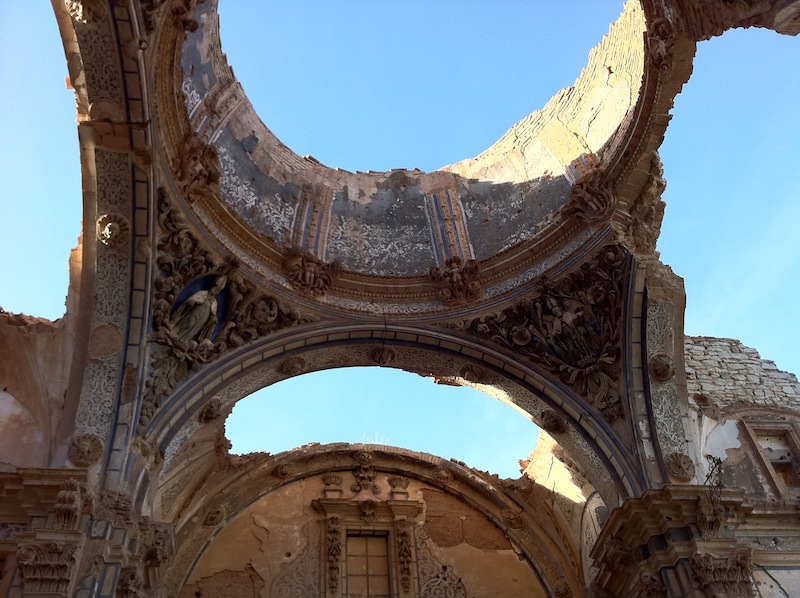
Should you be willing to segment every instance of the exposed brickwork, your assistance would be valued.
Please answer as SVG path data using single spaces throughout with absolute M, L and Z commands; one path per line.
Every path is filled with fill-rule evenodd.
M 690 397 L 700 394 L 708 398 L 708 403 L 722 408 L 738 403 L 750 403 L 774 407 L 783 407 L 800 410 L 800 385 L 796 375 L 779 370 L 774 362 L 762 359 L 756 350 L 745 346 L 739 340 L 720 338 L 686 336 L 685 349 L 687 388 Z

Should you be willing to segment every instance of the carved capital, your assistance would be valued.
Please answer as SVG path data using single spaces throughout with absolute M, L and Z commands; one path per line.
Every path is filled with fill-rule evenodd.
M 694 580 L 709 598 L 733 596 L 742 597 L 756 597 L 755 587 L 752 579 L 753 567 L 752 549 L 748 547 L 739 547 L 733 553 L 720 556 L 704 553 L 691 556 L 689 560 Z
M 23 595 L 38 595 L 67 596 L 73 572 L 77 559 L 77 548 L 75 544 L 60 542 L 39 542 L 31 540 L 23 540 L 19 542 L 16 555 L 17 563 L 22 579 Z

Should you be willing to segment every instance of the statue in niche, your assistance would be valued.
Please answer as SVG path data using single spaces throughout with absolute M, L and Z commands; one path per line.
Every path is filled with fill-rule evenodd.
M 227 277 L 221 275 L 214 282 L 210 289 L 197 291 L 184 300 L 171 317 L 168 334 L 175 343 L 188 350 L 211 345 L 211 337 L 218 324 L 218 301 L 217 296 L 224 290 L 227 283 Z

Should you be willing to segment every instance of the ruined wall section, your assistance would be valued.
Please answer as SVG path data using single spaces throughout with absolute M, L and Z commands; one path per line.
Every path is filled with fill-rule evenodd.
M 753 405 L 769 407 L 781 407 L 800 411 L 800 384 L 795 374 L 779 370 L 774 362 L 762 359 L 757 350 L 744 346 L 739 340 L 708 337 L 687 337 L 685 343 L 686 376 L 688 396 L 694 399 L 700 407 L 714 406 L 722 409 L 735 405 Z

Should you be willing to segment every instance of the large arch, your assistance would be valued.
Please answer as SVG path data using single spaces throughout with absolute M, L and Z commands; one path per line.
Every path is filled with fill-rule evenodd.
M 210 477 L 197 487 L 201 494 L 173 509 L 163 498 L 169 488 L 187 491 L 175 476 L 183 455 L 201 450 L 206 468 L 179 472 L 202 475 L 224 468 L 226 481 L 248 500 L 225 504 L 232 516 L 260 497 L 259 485 L 306 475 L 276 462 L 296 456 L 229 458 L 221 444 L 221 414 L 247 393 L 298 373 L 341 365 L 382 364 L 476 385 L 519 406 L 554 436 L 606 505 L 589 500 L 597 524 L 604 505 L 613 510 L 592 549 L 577 542 L 581 529 L 543 521 L 498 481 L 484 480 L 464 466 L 418 457 L 405 471 L 437 465 L 451 474 L 469 504 L 478 506 L 491 494 L 485 513 L 524 553 L 528 544 L 496 514 L 506 508 L 520 511 L 556 554 L 591 563 L 595 573 L 569 579 L 565 591 L 549 573 L 542 577 L 547 596 L 606 591 L 616 595 L 713 595 L 720 583 L 748 592 L 754 558 L 765 567 L 778 562 L 756 542 L 764 513 L 750 513 L 742 489 L 720 491 L 701 468 L 704 413 L 689 391 L 682 321 L 684 299 L 680 282 L 656 257 L 663 179 L 658 155 L 673 99 L 689 76 L 695 44 L 732 27 L 758 25 L 794 35 L 800 28 L 800 5 L 787 0 L 690 2 L 630 1 L 575 86 L 526 119 L 485 153 L 437 172 L 348 173 L 333 171 L 282 146 L 252 112 L 223 55 L 212 1 L 54 2 L 77 102 L 84 187 L 84 242 L 73 260 L 70 308 L 61 332 L 3 316 L 4 339 L 29 349 L 47 335 L 58 337 L 30 363 L 15 358 L 19 379 L 37 381 L 37 366 L 57 361 L 60 374 L 40 383 L 42 410 L 52 417 L 47 469 L 3 471 L 4 492 L 12 497 L 3 530 L 4 592 L 21 596 L 50 591 L 67 596 L 166 595 L 163 584 L 179 587 L 199 549 L 186 541 L 218 487 Z M 389 238 L 398 252 L 368 249 L 371 238 Z M 493 217 L 483 233 L 473 215 L 482 209 Z M 384 469 L 396 471 L 398 454 L 383 451 Z M 509 218 L 514 201 L 526 203 L 525 218 Z M 60 342 L 72 347 L 61 360 L 51 354 Z M 543 569 L 552 553 L 529 558 Z M 415 478 L 436 485 L 421 469 Z M 332 446 L 319 454 L 351 450 Z M 332 470 L 352 469 L 350 459 Z M 21 397 L 19 387 L 2 392 Z

